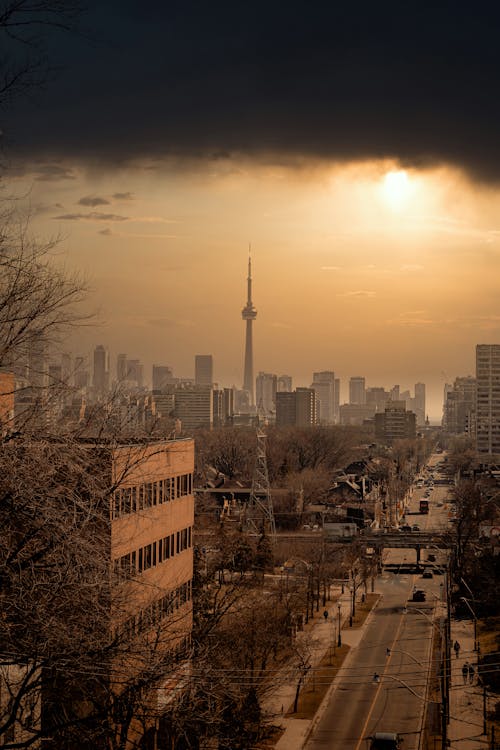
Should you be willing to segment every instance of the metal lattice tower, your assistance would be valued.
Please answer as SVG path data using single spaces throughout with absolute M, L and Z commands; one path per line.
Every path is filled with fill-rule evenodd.
M 266 451 L 266 433 L 261 429 L 257 427 L 257 440 L 256 461 L 252 481 L 252 486 L 247 511 L 247 527 L 251 530 L 257 533 L 261 533 L 262 525 L 271 537 L 273 542 L 275 541 L 276 529 L 268 473 Z

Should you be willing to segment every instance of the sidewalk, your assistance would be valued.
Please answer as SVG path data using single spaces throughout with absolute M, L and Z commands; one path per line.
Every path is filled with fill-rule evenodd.
M 285 715 L 294 700 L 297 681 L 296 669 L 291 668 L 283 672 L 283 683 L 264 704 L 263 708 L 267 716 L 274 718 L 276 724 L 283 728 L 284 732 L 275 746 L 275 750 L 301 750 L 309 734 L 321 711 L 321 706 L 313 719 L 298 719 Z M 339 594 L 337 602 L 331 602 L 326 607 L 332 613 L 326 622 L 323 617 L 316 622 L 311 630 L 306 633 L 301 633 L 298 637 L 307 637 L 312 652 L 311 659 L 311 667 L 316 667 L 332 644 L 333 614 L 338 612 L 337 606 L 341 603 L 341 612 L 342 628 L 341 632 L 342 642 L 350 646 L 351 650 L 348 654 L 340 671 L 349 663 L 352 651 L 361 641 L 366 621 L 360 628 L 351 629 L 345 624 L 349 617 L 351 604 L 349 591 L 341 595 L 339 588 L 338 592 L 332 591 L 333 595 Z M 334 690 L 335 680 L 331 685 Z
M 477 663 L 478 655 L 474 648 L 474 628 L 472 620 L 451 620 L 451 640 L 453 644 L 457 640 L 461 646 L 458 659 L 452 649 L 450 700 L 450 723 L 448 729 L 448 738 L 452 748 L 459 750 L 485 750 L 488 746 L 488 739 L 483 733 L 483 691 L 477 680 Z M 462 668 L 465 662 L 471 663 L 475 671 L 473 683 L 464 683 Z

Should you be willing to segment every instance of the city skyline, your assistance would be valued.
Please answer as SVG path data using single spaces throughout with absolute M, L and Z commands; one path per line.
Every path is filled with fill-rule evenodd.
M 174 20 L 157 8 L 154 25 L 112 2 L 105 8 L 93 4 L 85 21 L 88 28 L 106 28 L 109 37 L 89 43 L 85 34 L 59 47 L 51 37 L 48 52 L 65 63 L 42 97 L 19 101 L 4 116 L 2 129 L 8 157 L 4 172 L 10 190 L 31 216 L 30 231 L 41 240 L 60 236 L 53 260 L 85 275 L 91 288 L 86 308 L 97 312 L 96 327 L 81 330 L 71 348 L 89 352 L 101 340 L 114 352 L 133 351 L 147 366 L 164 361 L 186 376 L 196 351 L 212 352 L 219 382 L 242 384 L 244 348 L 240 313 L 244 281 L 240 273 L 251 241 L 258 311 L 253 345 L 254 371 L 289 372 L 298 385 L 308 386 L 313 371 L 334 370 L 343 381 L 360 372 L 374 385 L 426 383 L 431 420 L 440 419 L 445 384 L 474 373 L 474 345 L 500 341 L 500 226 L 498 219 L 500 160 L 497 154 L 496 67 L 484 44 L 499 24 L 497 16 L 477 11 L 472 32 L 467 9 L 456 7 L 451 26 L 447 13 L 422 11 L 408 24 L 385 9 L 345 10 L 339 19 L 334 8 L 319 6 L 308 12 L 293 4 L 289 10 L 292 26 L 284 29 L 276 9 L 243 21 L 237 9 L 224 20 L 188 3 Z M 200 65 L 191 77 L 178 50 L 188 43 L 195 60 L 217 60 L 215 67 Z M 166 26 L 174 33 L 163 60 L 156 59 L 155 45 Z M 345 28 L 344 43 L 332 45 L 325 28 Z M 125 69 L 135 82 L 140 71 L 141 86 L 123 87 Z M 189 21 L 191 11 L 204 22 L 195 28 Z M 433 50 L 431 73 L 423 50 Z M 437 80 L 447 93 L 445 98 L 433 88 Z M 171 83 L 169 96 L 156 95 Z M 466 56 L 458 39 L 468 39 Z M 355 44 L 357 64 L 352 59 L 350 44 Z M 271 82 L 281 96 L 269 95 Z

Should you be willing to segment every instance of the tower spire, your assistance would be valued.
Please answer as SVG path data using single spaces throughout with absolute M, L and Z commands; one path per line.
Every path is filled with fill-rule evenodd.
M 249 395 L 250 405 L 255 406 L 254 391 L 253 358 L 253 335 L 252 325 L 257 315 L 257 311 L 253 305 L 252 298 L 251 252 L 251 245 L 249 245 L 248 271 L 247 284 L 247 302 L 242 311 L 242 317 L 246 322 L 245 354 L 244 367 L 244 374 L 243 389 L 247 391 Z

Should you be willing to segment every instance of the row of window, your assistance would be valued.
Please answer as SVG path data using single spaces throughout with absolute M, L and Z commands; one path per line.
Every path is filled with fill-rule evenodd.
M 135 636 L 154 628 L 164 619 L 168 617 L 187 602 L 191 601 L 192 595 L 192 582 L 190 579 L 159 599 L 153 602 L 145 608 L 126 620 L 121 627 L 116 635 L 124 637 L 127 641 Z
M 121 557 L 114 560 L 114 571 L 116 576 L 120 579 L 124 579 L 129 578 L 151 568 L 159 565 L 192 546 L 192 527 L 190 526 L 164 537 L 136 550 L 131 551 Z
M 112 517 L 115 518 L 168 502 L 174 499 L 191 495 L 193 490 L 193 474 L 189 473 L 131 487 L 121 487 L 114 492 L 112 512 Z

